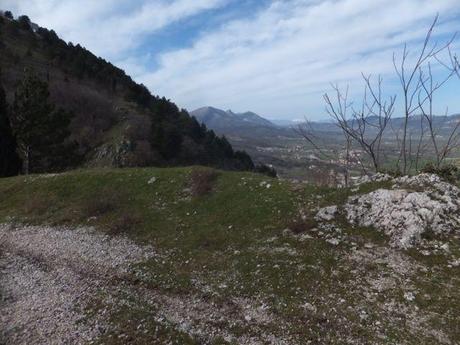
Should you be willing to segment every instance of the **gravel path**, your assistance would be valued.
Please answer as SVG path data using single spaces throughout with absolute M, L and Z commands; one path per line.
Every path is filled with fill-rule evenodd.
M 16 228 L 6 225 L 0 225 L 0 292 L 1 296 L 0 313 L 0 323 L 2 327 L 0 335 L 0 343 L 13 344 L 76 344 L 85 343 L 98 336 L 106 327 L 102 315 L 96 315 L 89 325 L 83 313 L 92 296 L 105 286 L 110 286 L 110 281 L 126 274 L 131 264 L 145 260 L 154 255 L 152 247 L 141 247 L 122 237 L 109 237 L 86 228 L 72 230 L 43 227 L 24 227 Z
M 222 299 L 208 298 L 213 292 L 209 286 L 198 280 L 194 282 L 194 287 L 189 293 L 174 293 L 154 286 L 156 271 L 144 271 L 142 265 L 132 266 L 146 261 L 167 262 L 170 254 L 157 252 L 150 246 L 140 246 L 125 237 L 109 237 L 90 228 L 75 229 L 25 226 L 0 225 L 0 344 L 25 344 L 30 345 L 53 344 L 87 344 L 95 340 L 124 344 L 129 337 L 134 345 L 141 338 L 138 343 L 155 343 L 157 325 L 190 335 L 201 344 L 211 344 L 218 337 L 244 345 L 272 344 L 281 345 L 306 343 L 291 332 L 290 321 L 271 311 L 262 300 L 244 299 L 229 295 Z M 414 301 L 415 296 L 426 298 L 416 283 L 421 279 L 431 279 L 430 270 L 396 249 L 369 245 L 343 256 L 336 269 L 345 269 L 348 278 L 337 282 L 339 292 L 335 294 L 311 296 L 310 303 L 305 304 L 307 327 L 322 323 L 326 315 L 334 327 L 350 339 L 348 343 L 360 344 L 362 338 L 347 331 L 354 324 L 343 315 L 353 315 L 361 318 L 356 322 L 372 322 L 368 325 L 385 342 L 388 327 L 392 328 L 403 327 L 409 334 L 420 335 L 439 344 L 453 344 L 443 326 L 433 326 L 430 320 L 437 320 L 446 325 L 456 317 L 448 314 L 438 315 L 431 310 L 420 309 Z M 111 320 L 111 316 L 127 312 L 129 320 L 118 323 Z M 321 304 L 327 306 L 327 315 L 315 309 Z M 440 287 L 456 284 L 454 279 L 444 282 Z M 298 255 L 296 251 L 288 251 L 290 257 Z M 133 332 L 125 332 L 127 326 L 133 327 Z M 348 298 L 350 303 L 346 310 L 344 304 Z
M 160 256 L 149 246 L 140 246 L 123 237 L 109 237 L 90 228 L 73 229 L 29 226 L 15 227 L 8 225 L 0 225 L 0 326 L 0 344 L 87 344 L 105 334 L 114 332 L 123 337 L 123 330 L 114 328 L 109 322 L 109 316 L 121 306 L 147 309 L 155 321 L 162 324 L 172 326 L 178 331 L 185 332 L 206 344 L 219 335 L 242 344 L 292 344 L 289 340 L 266 331 L 266 327 L 275 323 L 281 326 L 281 321 L 252 301 L 233 298 L 218 306 L 197 294 L 169 295 L 141 285 L 132 280 L 137 276 L 130 266 Z M 235 336 L 228 330 L 230 326 L 249 327 L 255 332 Z

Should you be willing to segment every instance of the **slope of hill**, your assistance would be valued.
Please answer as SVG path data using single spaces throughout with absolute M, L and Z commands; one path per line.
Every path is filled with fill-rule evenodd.
M 459 201 L 448 199 L 460 192 L 457 187 L 438 182 L 435 177 L 407 178 L 362 184 L 352 189 L 321 188 L 272 179 L 252 173 L 214 171 L 193 166 L 189 168 L 97 169 L 54 175 L 36 175 L 0 179 L 0 302 L 1 344 L 79 343 L 116 344 L 344 344 L 440 344 L 458 344 L 460 316 L 460 234 L 457 226 L 452 232 L 424 226 L 430 219 L 421 220 L 418 206 L 432 204 L 435 208 L 425 210 L 424 215 L 441 210 L 442 222 L 458 221 L 458 215 L 450 211 L 453 204 L 458 211 Z M 399 233 L 419 234 L 423 234 L 407 249 L 393 245 Z M 414 181 L 424 180 L 447 191 L 441 199 Z M 350 215 L 371 219 L 375 228 L 350 224 L 346 219 Z M 393 198 L 407 197 L 404 212 L 394 212 Z M 419 219 L 406 228 L 411 216 Z M 374 217 L 376 212 L 385 212 L 385 217 Z
M 196 118 L 196 119 L 210 128 L 220 132 L 224 131 L 228 132 L 240 129 L 259 127 L 275 127 L 275 125 L 268 120 L 252 112 L 239 113 L 235 113 L 230 110 L 226 111 L 212 107 L 202 107 L 191 112 L 190 114 Z
M 86 166 L 133 166 L 202 164 L 228 169 L 252 169 L 253 165 L 249 156 L 241 152 L 235 152 L 226 140 L 217 136 L 167 99 L 151 95 L 145 86 L 136 83 L 120 69 L 102 59 L 97 57 L 79 45 L 64 42 L 52 31 L 32 25 L 27 17 L 21 17 L 15 21 L 0 15 L 0 56 L 1 82 L 6 90 L 8 102 L 12 103 L 15 90 L 26 70 L 31 71 L 43 80 L 48 82 L 52 101 L 60 107 L 73 112 L 75 116 L 71 125 L 71 138 L 77 141 Z

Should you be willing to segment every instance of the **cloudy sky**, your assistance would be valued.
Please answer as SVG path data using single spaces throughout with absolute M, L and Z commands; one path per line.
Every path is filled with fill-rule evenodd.
M 397 91 L 392 61 L 393 52 L 399 53 L 405 41 L 413 52 L 423 39 L 427 29 L 437 13 L 441 16 L 435 36 L 435 40 L 444 41 L 460 27 L 460 0 L 96 0 L 0 0 L 0 8 L 12 10 L 15 15 L 26 14 L 39 25 L 55 30 L 64 40 L 80 44 L 123 69 L 137 81 L 145 84 L 154 93 L 172 99 L 180 106 L 190 110 L 206 105 L 237 111 L 253 110 L 269 118 L 297 119 L 306 116 L 317 119 L 325 118 L 322 94 L 330 90 L 330 83 L 338 83 L 343 86 L 349 85 L 353 97 L 362 92 L 361 73 L 384 76 L 386 90 L 390 93 Z M 448 84 L 438 99 L 437 109 L 440 113 L 448 106 L 450 112 L 460 112 L 460 80 Z

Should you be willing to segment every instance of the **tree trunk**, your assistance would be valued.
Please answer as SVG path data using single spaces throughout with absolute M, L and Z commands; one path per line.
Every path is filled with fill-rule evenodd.
M 23 163 L 23 172 L 26 176 L 27 175 L 29 174 L 30 156 L 30 148 L 31 147 L 27 146 L 25 151 Z

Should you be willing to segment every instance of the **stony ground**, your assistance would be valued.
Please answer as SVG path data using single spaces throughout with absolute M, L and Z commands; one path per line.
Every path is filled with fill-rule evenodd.
M 323 188 L 271 179 L 255 174 L 219 172 L 204 195 L 191 195 L 193 168 L 167 169 L 151 168 L 79 171 L 56 175 L 21 177 L 0 180 L 0 283 L 0 344 L 300 344 L 447 344 L 460 345 L 460 233 L 455 225 L 460 215 L 459 190 L 433 176 L 393 179 L 387 177 L 357 185 L 349 189 Z M 415 225 L 407 238 L 407 225 Z M 399 212 L 398 203 L 404 204 L 404 212 Z M 401 203 L 400 190 L 405 190 Z
M 218 306 L 195 295 L 178 297 L 162 294 L 139 283 L 132 265 L 157 257 L 154 248 L 147 246 L 139 246 L 122 237 L 110 237 L 100 234 L 89 228 L 68 229 L 45 227 L 0 225 L 1 247 L 0 265 L 2 298 L 0 319 L 2 326 L 2 341 L 6 344 L 69 344 L 92 343 L 105 334 L 114 332 L 121 342 L 137 342 L 123 333 L 123 329 L 114 329 L 109 320 L 110 315 L 126 308 L 155 310 L 153 314 L 145 317 L 163 327 L 172 327 L 178 332 L 190 333 L 195 338 L 205 342 L 218 337 L 236 338 L 240 344 L 270 343 L 289 344 L 283 338 L 266 332 L 255 338 L 250 335 L 233 336 L 218 324 L 231 321 L 234 325 L 251 323 L 255 327 L 278 321 L 267 311 L 254 305 L 250 300 L 236 298 Z M 142 321 L 135 327 L 145 333 L 149 332 Z
M 153 249 L 148 247 L 142 248 L 123 238 L 111 238 L 94 232 L 94 230 L 81 228 L 72 230 L 44 227 L 14 227 L 3 225 L 0 229 L 0 243 L 1 247 L 0 258 L 2 302 L 0 320 L 4 326 L 3 333 L 4 341 L 9 344 L 58 344 L 81 343 L 95 338 L 106 326 L 103 315 L 99 315 L 88 323 L 84 322 L 86 308 L 90 299 L 104 289 L 114 289 L 114 282 L 128 274 L 130 264 L 145 260 L 154 255 Z
M 361 245 L 345 233 L 330 235 L 331 229 L 316 230 L 298 237 L 286 230 L 282 238 L 273 238 L 252 250 L 256 258 L 264 257 L 258 266 L 262 271 L 268 254 L 276 263 L 282 259 L 288 266 L 296 263 L 303 254 L 290 243 L 302 244 L 308 241 L 324 241 L 337 250 L 338 258 L 335 266 L 327 277 L 332 281 L 318 281 L 315 288 L 310 291 L 297 291 L 302 297 L 291 308 L 302 314 L 300 318 L 304 328 L 299 334 L 299 316 L 290 318 L 275 309 L 276 296 L 264 295 L 262 281 L 260 291 L 251 299 L 232 294 L 230 287 L 242 279 L 236 274 L 215 278 L 220 282 L 218 286 L 208 285 L 197 274 L 193 293 L 166 293 L 152 285 L 142 264 L 154 260 L 161 263 L 169 259 L 167 254 L 160 254 L 151 246 L 140 246 L 123 237 L 108 237 L 89 228 L 68 229 L 46 227 L 1 225 L 0 229 L 1 243 L 0 272 L 2 341 L 6 344 L 23 344 L 150 343 L 156 339 L 156 343 L 261 344 L 324 344 L 335 343 L 362 344 L 364 338 L 375 344 L 411 344 L 422 339 L 434 344 L 457 344 L 451 337 L 459 333 L 458 324 L 460 317 L 455 308 L 442 315 L 434 306 L 427 308 L 426 304 L 433 300 L 440 302 L 450 295 L 452 303 L 458 303 L 459 278 L 457 264 L 431 267 L 405 252 L 377 243 L 367 242 Z M 452 278 L 439 282 L 440 291 L 430 290 L 432 276 L 445 279 L 447 269 Z M 307 269 L 304 263 L 289 267 L 297 276 Z M 429 255 L 441 254 L 449 257 L 439 245 L 429 250 Z M 320 263 L 313 269 L 318 270 L 318 280 L 325 276 L 319 272 L 328 269 Z M 402 329 L 406 335 L 393 341 L 392 333 Z M 332 235 L 341 244 L 330 243 Z M 349 247 L 345 252 L 339 248 L 345 245 Z M 127 316 L 120 321 L 119 314 Z

